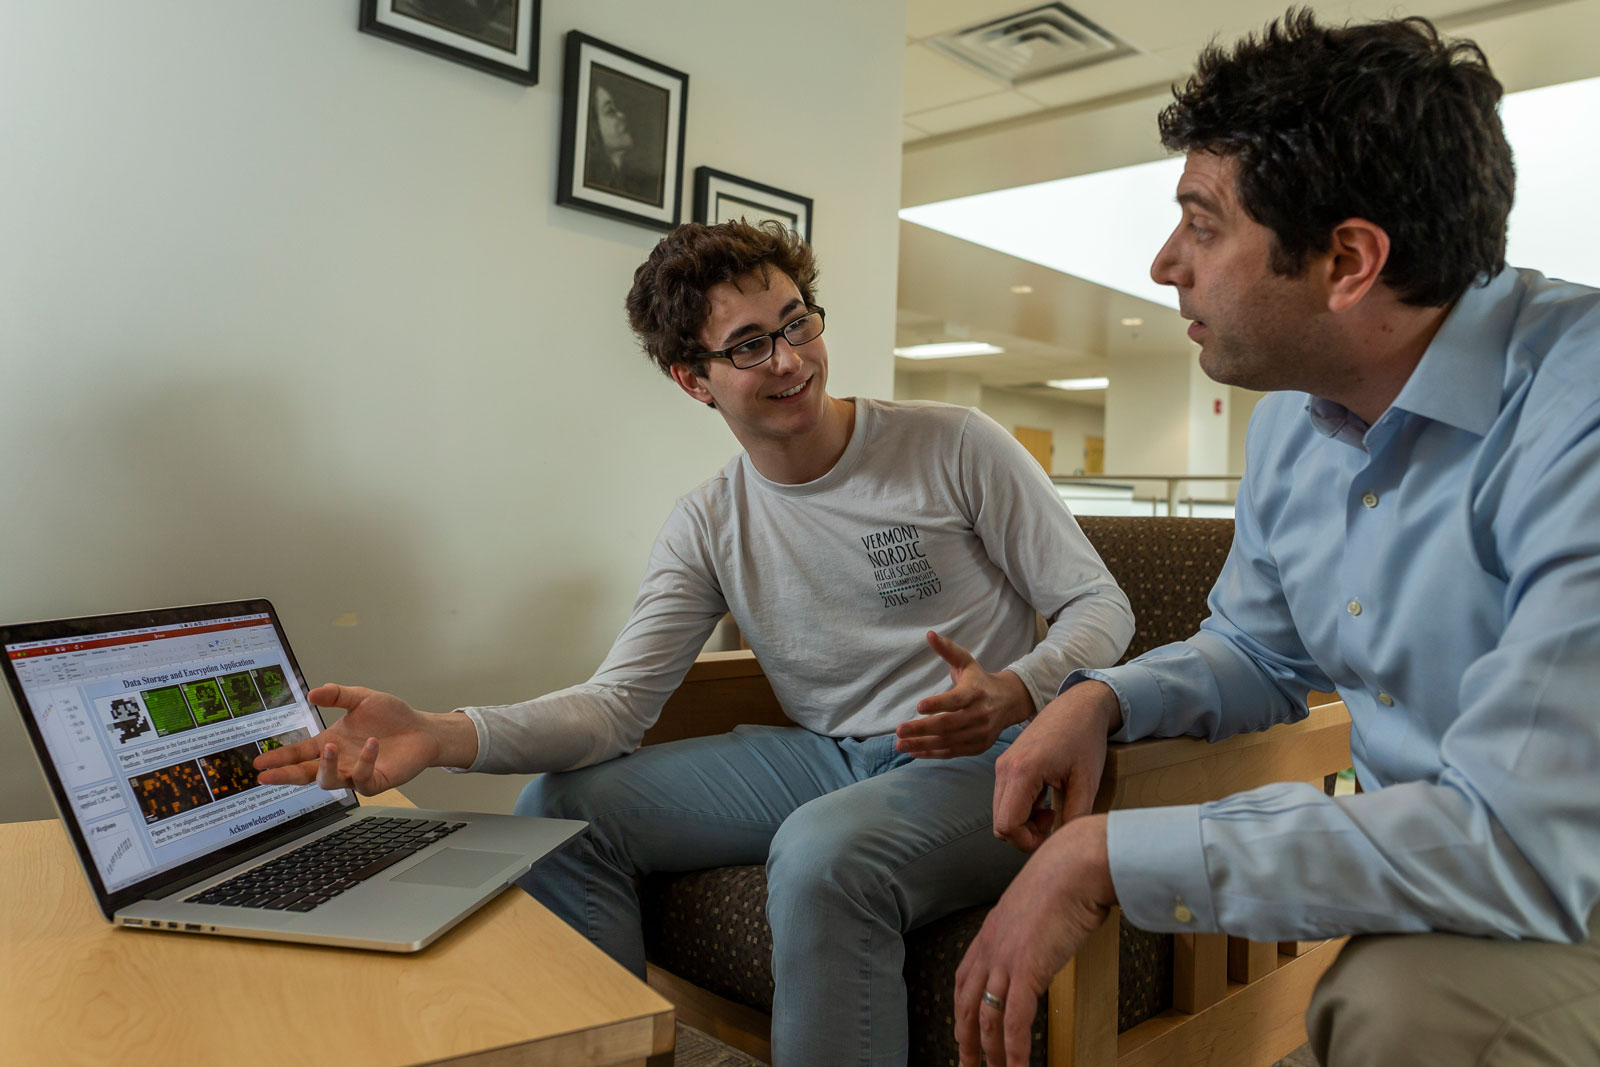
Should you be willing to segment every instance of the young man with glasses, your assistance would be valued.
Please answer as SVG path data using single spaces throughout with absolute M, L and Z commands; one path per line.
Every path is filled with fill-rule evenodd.
M 772 1046 L 777 1067 L 903 1064 L 908 1043 L 901 937 L 908 930 L 963 907 L 996 899 L 1024 858 L 992 835 L 993 763 L 1069 669 L 1114 663 L 1133 633 L 1128 603 L 1032 458 L 993 421 L 970 408 L 830 397 L 824 311 L 815 301 L 812 251 L 780 225 L 682 225 L 665 238 L 636 273 L 626 309 L 647 353 L 689 396 L 716 409 L 745 450 L 719 474 L 680 499 L 662 529 L 631 617 L 606 660 L 589 682 L 524 703 L 429 716 L 381 693 L 326 685 L 310 698 L 351 712 L 324 735 L 262 758 L 263 782 L 313 781 L 377 792 L 435 764 L 494 772 L 548 771 L 523 792 L 518 812 L 585 819 L 591 829 L 523 880 L 533 895 L 642 978 L 645 964 L 636 881 L 643 873 L 766 863 L 775 983 Z M 797 728 L 741 727 L 729 734 L 636 748 L 723 614 L 730 610 Z M 1036 643 L 1036 612 L 1052 623 Z

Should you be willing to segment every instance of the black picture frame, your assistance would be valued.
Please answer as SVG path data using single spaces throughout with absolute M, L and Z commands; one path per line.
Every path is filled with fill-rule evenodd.
M 359 30 L 529 86 L 538 84 L 541 0 L 361 0 Z
M 682 206 L 688 75 L 575 30 L 566 35 L 561 137 L 556 204 L 666 231 L 677 224 Z
M 695 170 L 694 222 L 713 224 L 743 217 L 752 223 L 774 218 L 796 232 L 809 244 L 812 238 L 812 199 L 702 165 Z

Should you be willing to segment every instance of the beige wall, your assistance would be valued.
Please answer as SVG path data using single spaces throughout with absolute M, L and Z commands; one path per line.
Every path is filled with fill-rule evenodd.
M 1048 399 L 1001 389 L 984 388 L 980 408 L 1010 432 L 1021 426 L 1052 431 L 1054 449 L 1052 474 L 1068 475 L 1078 472 L 1084 465 L 1084 437 L 1104 435 L 1104 409 L 1096 406 Z
M 1052 474 L 1072 474 L 1083 466 L 1084 436 L 1104 434 L 1104 412 L 1099 407 L 984 386 L 976 375 L 937 371 L 921 372 L 897 370 L 894 375 L 894 398 L 905 400 L 932 400 L 978 408 L 1012 433 L 1019 426 L 1052 431 L 1054 448 Z
M 261 595 L 276 601 L 308 677 L 388 687 L 426 708 L 518 699 L 586 678 L 625 618 L 652 539 L 675 496 L 711 474 L 737 449 L 717 415 L 683 397 L 637 353 L 621 319 L 621 296 L 659 233 L 554 206 L 563 34 L 572 27 L 690 73 L 685 183 L 702 163 L 813 197 L 835 393 L 890 395 L 895 294 L 903 3 L 795 5 L 777 0 L 700 0 L 691 8 L 613 0 L 544 0 L 541 84 L 530 89 L 355 31 L 355 3 L 201 4 L 156 0 L 83 11 L 57 4 L 9 4 L 0 9 L 0 174 L 0 436 L 7 459 L 0 477 L 0 614 L 12 620 Z M 49 815 L 13 711 L 0 716 L 0 820 Z M 410 792 L 423 802 L 506 809 L 521 780 L 428 773 Z M 751 77 L 746 57 L 781 38 L 785 56 L 805 56 L 814 76 Z

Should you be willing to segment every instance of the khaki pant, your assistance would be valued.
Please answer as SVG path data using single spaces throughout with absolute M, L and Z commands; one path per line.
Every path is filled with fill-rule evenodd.
M 1591 917 L 1589 940 L 1580 945 L 1490 940 L 1450 934 L 1384 935 L 1352 938 L 1317 987 L 1306 1019 L 1310 1043 L 1323 1067 L 1384 1067 L 1388 1065 L 1458 1067 L 1504 1067 L 1529 1065 L 1600 1066 L 1600 909 Z

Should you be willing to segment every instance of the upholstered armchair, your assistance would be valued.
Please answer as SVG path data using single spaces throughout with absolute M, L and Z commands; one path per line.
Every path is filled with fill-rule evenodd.
M 1057 1067 L 1122 1067 L 1207 1064 L 1230 1067 L 1268 1065 L 1304 1041 L 1303 1014 L 1313 985 L 1337 953 L 1339 943 L 1256 943 L 1219 935 L 1156 935 L 1133 928 L 1114 915 L 1057 977 L 1035 1020 L 1034 1063 Z M 643 896 L 650 983 L 675 1003 L 682 1020 L 756 1056 L 769 1060 L 771 934 L 764 917 L 765 875 L 762 867 L 733 867 L 646 879 Z M 1202 802 L 1273 781 L 1306 780 L 1322 784 L 1347 765 L 1349 720 L 1341 704 L 1325 695 L 1306 720 L 1214 744 L 1187 737 L 1111 745 L 1095 810 Z M 1206 614 L 1205 600 L 1231 545 L 1232 520 L 1082 517 L 1079 523 L 1131 600 L 1138 628 L 1125 658 L 1191 634 Z M 753 656 L 748 651 L 703 654 L 645 739 L 647 744 L 724 731 L 739 723 L 786 723 L 785 717 Z M 957 1062 L 952 1034 L 954 971 L 989 909 L 972 907 L 907 934 L 905 970 L 910 1005 L 913 1067 Z

